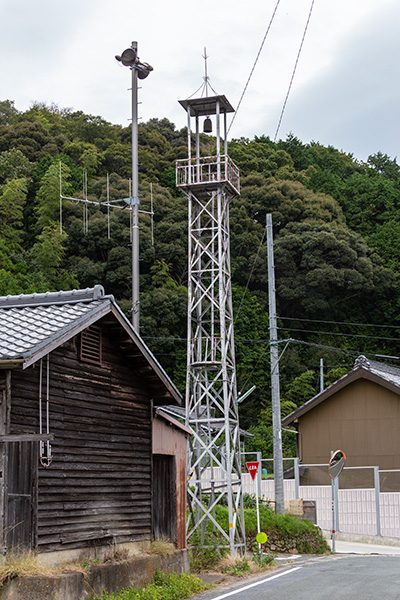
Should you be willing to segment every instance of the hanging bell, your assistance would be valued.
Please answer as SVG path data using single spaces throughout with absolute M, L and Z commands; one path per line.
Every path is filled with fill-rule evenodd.
M 210 118 L 208 117 L 204 120 L 203 131 L 205 133 L 211 133 L 212 131 L 212 122 Z

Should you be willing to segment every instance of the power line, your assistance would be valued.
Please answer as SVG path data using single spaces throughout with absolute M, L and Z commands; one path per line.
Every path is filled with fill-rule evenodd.
M 322 350 L 329 351 L 350 356 L 359 356 L 361 351 L 347 350 L 339 348 L 328 346 L 316 343 L 303 341 L 304 340 L 291 339 L 292 343 L 314 347 Z M 367 353 L 367 355 L 378 356 L 372 353 Z
M 283 321 L 287 320 L 290 321 L 294 321 L 316 323 L 329 324 L 340 325 L 359 326 L 366 327 L 394 329 L 400 329 L 400 326 L 386 325 L 381 325 L 375 324 L 347 322 L 335 321 L 324 320 L 310 319 L 291 317 L 283 317 L 279 316 L 277 318 Z
M 363 350 L 352 350 L 329 346 L 315 342 L 311 342 L 294 338 L 289 338 L 280 340 L 282 343 L 287 342 L 307 346 L 314 347 L 321 350 L 342 354 L 348 356 L 358 356 L 361 354 L 378 358 L 383 358 L 395 360 L 400 360 L 400 357 L 384 355 Z M 254 343 L 258 345 L 262 344 L 266 344 L 259 359 L 258 359 L 256 367 L 254 367 L 253 372 L 268 348 L 271 340 L 265 338 L 253 339 L 239 339 L 235 338 L 235 343 L 240 344 Z M 170 341 L 187 342 L 186 338 L 173 338 L 151 337 L 143 337 L 144 340 Z M 155 353 L 159 356 L 171 356 L 171 353 L 165 354 Z
M 289 86 L 283 106 L 274 138 L 275 143 L 279 131 L 283 116 L 286 106 L 291 89 L 300 56 L 305 38 L 310 20 L 315 0 L 312 1 L 308 17 L 303 35 L 300 46 L 295 63 L 290 82 Z
M 249 286 L 250 280 L 252 276 L 255 266 L 257 260 L 264 240 L 265 234 L 265 228 L 263 234 L 263 235 L 258 248 L 257 253 L 253 262 L 252 268 L 249 274 L 247 282 L 244 290 L 242 296 L 240 304 L 235 317 L 234 324 L 236 324 L 242 305 L 245 295 L 246 292 Z
M 283 330 L 294 331 L 304 333 L 310 333 L 322 335 L 334 336 L 351 337 L 369 339 L 383 340 L 386 341 L 398 342 L 400 339 L 392 338 L 376 336 L 370 336 L 362 334 L 349 334 L 338 332 L 332 332 L 313 330 L 303 329 L 299 329 L 287 327 L 286 328 L 278 327 L 279 330 Z
M 269 23 L 265 34 L 259 50 L 255 60 L 249 76 L 239 101 L 231 122 L 228 129 L 227 134 L 228 135 L 236 116 L 244 96 L 251 78 L 255 69 L 257 63 L 265 42 L 267 36 L 269 32 L 276 13 L 278 7 L 281 0 L 278 0 Z

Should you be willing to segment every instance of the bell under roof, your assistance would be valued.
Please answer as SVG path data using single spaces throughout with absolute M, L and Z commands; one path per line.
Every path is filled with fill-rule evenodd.
M 222 113 L 236 112 L 227 99 L 225 95 L 214 96 L 182 100 L 178 101 L 185 110 L 190 110 L 190 116 L 207 116 L 216 114 L 217 106 L 217 101 L 219 101 L 221 114 Z

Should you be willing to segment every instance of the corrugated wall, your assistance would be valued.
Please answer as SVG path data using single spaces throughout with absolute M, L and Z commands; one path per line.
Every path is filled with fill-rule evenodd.
M 160 417 L 156 417 L 153 422 L 153 454 L 168 455 L 174 457 L 175 465 L 175 475 L 176 479 L 175 483 L 176 505 L 176 538 L 177 548 L 182 549 L 186 547 L 186 488 L 187 480 L 186 467 L 187 437 L 184 433 L 165 421 Z

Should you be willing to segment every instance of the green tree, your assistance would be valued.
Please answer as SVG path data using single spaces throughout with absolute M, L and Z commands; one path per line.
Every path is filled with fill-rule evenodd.
M 344 320 L 344 316 L 355 319 L 362 309 L 366 321 L 380 322 L 382 315 L 376 307 L 388 302 L 387 307 L 394 302 L 397 295 L 397 282 L 394 273 L 382 266 L 378 256 L 372 252 L 362 237 L 343 226 L 309 222 L 287 224 L 275 241 L 275 257 L 277 290 L 281 316 L 289 316 Z
M 25 177 L 8 181 L 3 187 L 0 197 L 0 227 L 1 235 L 7 246 L 10 252 L 19 250 L 22 242 L 23 228 L 23 209 L 26 201 L 27 191 L 27 183 Z
M 48 169 L 42 180 L 36 197 L 37 201 L 37 225 L 40 231 L 59 220 L 60 216 L 60 164 L 54 163 Z M 61 183 L 63 195 L 68 195 L 69 191 L 68 183 L 70 171 L 65 164 L 61 163 Z
M 312 369 L 308 369 L 293 379 L 288 387 L 283 399 L 290 401 L 294 407 L 297 407 L 309 400 L 316 394 L 316 374 Z
M 0 102 L 0 124 L 6 125 L 10 125 L 16 122 L 18 118 L 19 112 L 15 107 L 15 102 L 10 100 L 4 100 Z
M 41 272 L 43 277 L 48 282 L 50 289 L 69 289 L 79 287 L 79 283 L 74 274 L 62 267 L 63 260 L 65 255 L 65 242 L 68 235 L 60 233 L 58 224 L 49 224 L 43 228 L 43 230 L 37 239 L 30 252 L 33 265 Z
M 15 179 L 23 177 L 28 178 L 33 170 L 33 165 L 24 155 L 21 151 L 11 147 L 11 150 L 7 150 L 0 153 L 0 183 L 13 179 Z

